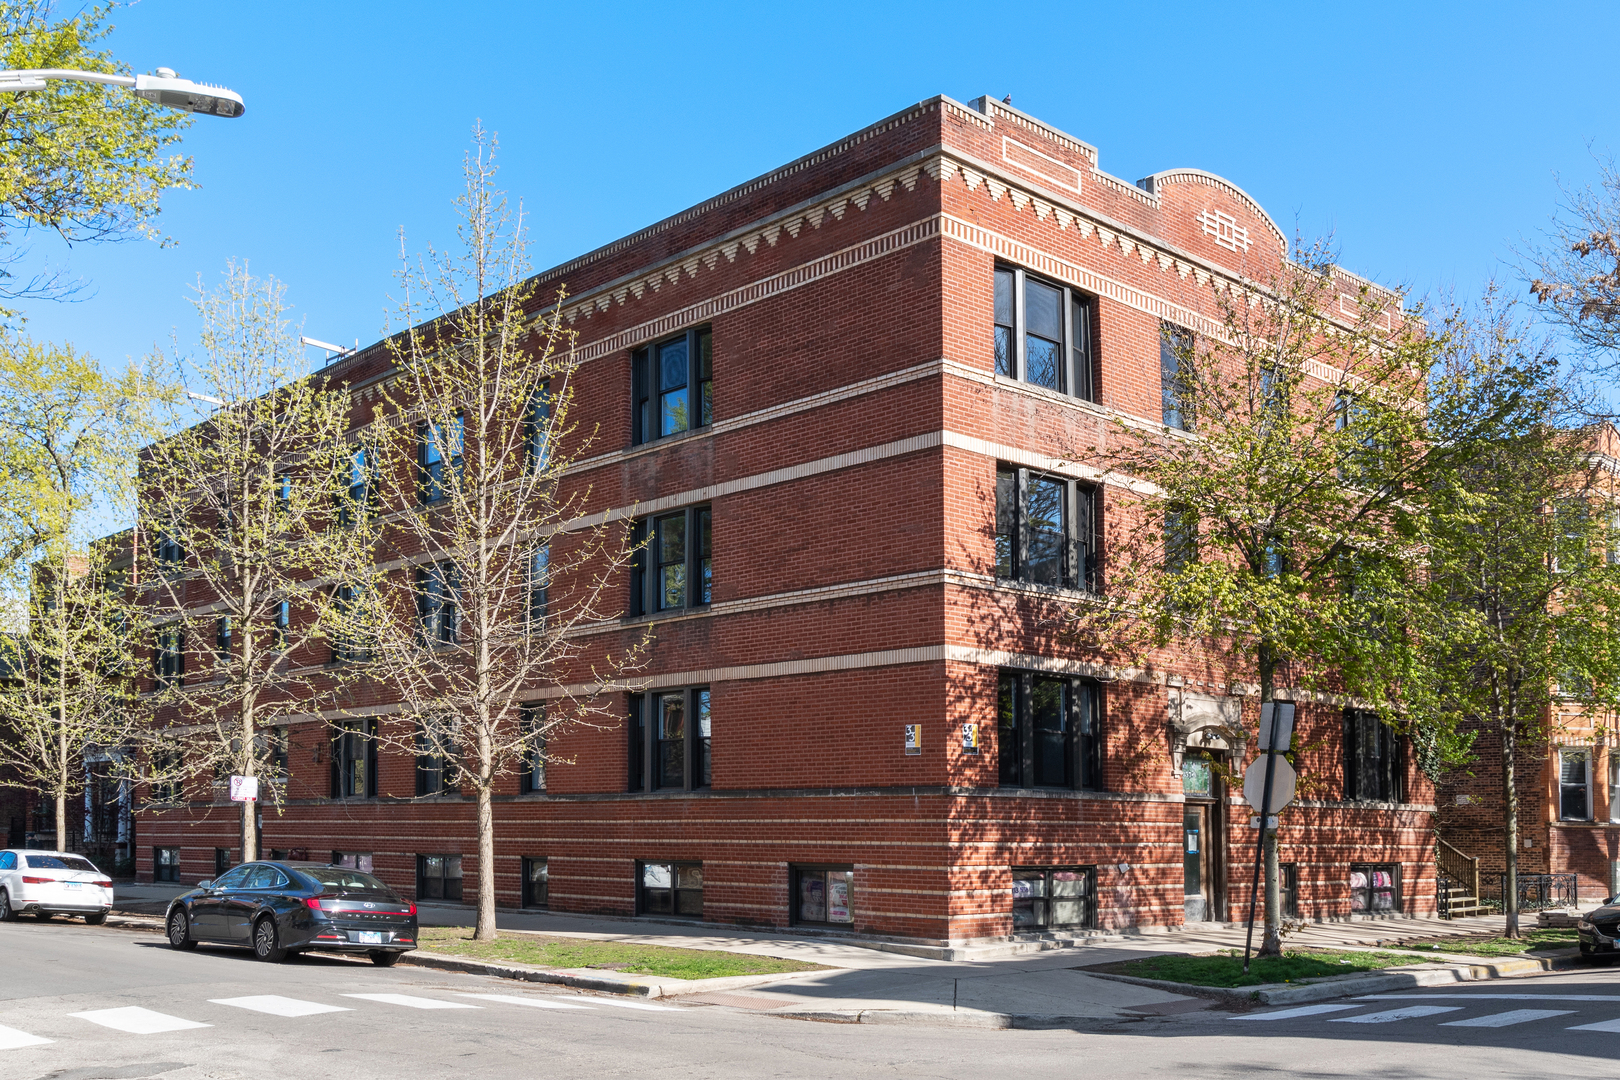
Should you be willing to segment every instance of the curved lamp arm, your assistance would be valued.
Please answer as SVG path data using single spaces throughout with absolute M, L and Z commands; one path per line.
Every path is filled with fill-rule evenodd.
M 154 75 L 128 76 L 70 69 L 0 69 L 0 93 L 44 90 L 48 80 L 56 79 L 97 83 L 132 89 L 137 96 L 160 106 L 186 111 L 232 118 L 241 116 L 245 110 L 241 96 L 228 89 L 177 77 L 172 69 L 159 68 Z

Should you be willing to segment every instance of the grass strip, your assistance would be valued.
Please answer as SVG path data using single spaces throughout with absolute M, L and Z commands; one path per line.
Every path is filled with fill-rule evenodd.
M 1215 954 L 1198 956 L 1181 954 L 1152 957 L 1101 966 L 1098 970 L 1139 977 L 1210 987 L 1237 987 L 1289 982 L 1414 964 L 1437 959 L 1406 953 L 1298 949 L 1286 951 L 1282 957 L 1251 958 L 1249 974 L 1244 973 L 1241 951 L 1225 950 Z
M 499 933 L 495 941 L 475 942 L 471 927 L 423 927 L 419 933 L 419 947 L 426 951 L 463 956 L 481 960 L 513 962 L 555 968 L 594 968 L 627 974 L 699 979 L 831 969 L 823 965 L 781 958 L 717 951 L 544 935 Z
M 1524 930 L 1519 938 L 1482 935 L 1461 938 L 1453 937 L 1426 939 L 1421 942 L 1402 940 L 1401 946 L 1458 954 L 1492 958 L 1515 957 L 1533 950 L 1572 948 L 1579 942 L 1574 928 L 1533 928 Z

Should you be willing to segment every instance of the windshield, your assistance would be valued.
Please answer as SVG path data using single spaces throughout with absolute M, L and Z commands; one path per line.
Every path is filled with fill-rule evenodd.
M 95 866 L 85 859 L 68 855 L 26 855 L 26 863 L 29 868 L 40 869 L 59 869 L 75 871 L 97 872 Z
M 357 870 L 339 867 L 300 867 L 299 872 L 326 888 L 335 890 L 377 892 L 392 895 L 392 891 L 375 877 Z

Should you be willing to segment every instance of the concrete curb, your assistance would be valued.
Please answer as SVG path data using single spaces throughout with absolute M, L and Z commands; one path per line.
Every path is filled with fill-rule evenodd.
M 626 978 L 590 969 L 553 969 L 507 962 L 491 962 L 465 957 L 418 950 L 402 954 L 399 963 L 436 969 L 486 975 L 518 980 L 567 986 L 575 988 L 642 998 L 671 998 L 685 995 L 738 990 L 766 984 L 832 973 L 840 968 L 694 980 L 658 977 Z
M 1183 995 L 1277 1005 L 1307 1003 L 1355 995 L 1495 979 L 1578 967 L 1578 961 L 1565 957 L 1548 958 L 1521 957 L 1506 960 L 1442 965 L 1420 970 L 1405 969 L 1372 974 L 1333 976 L 1305 983 L 1266 984 L 1233 988 L 1201 986 L 1088 970 L 1084 973 L 1100 979 L 1127 983 Z
M 755 1015 L 783 1017 L 797 1020 L 836 1023 L 900 1026 L 914 1026 L 990 1030 L 1063 1028 L 1084 1025 L 1094 1026 L 1106 1020 L 1093 1016 L 1076 1016 L 997 1013 L 977 1010 L 958 1010 L 953 1012 L 910 1010 L 802 1010 L 762 1012 Z

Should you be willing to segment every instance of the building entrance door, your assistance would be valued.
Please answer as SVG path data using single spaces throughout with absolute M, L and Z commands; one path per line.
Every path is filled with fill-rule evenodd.
M 1210 920 L 1214 915 L 1211 847 L 1214 841 L 1211 825 L 1211 807 L 1206 804 L 1186 804 L 1184 811 L 1185 920 L 1190 923 Z

